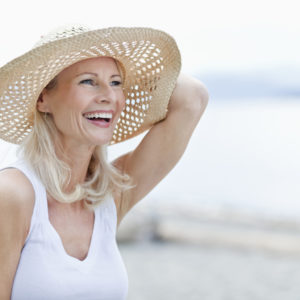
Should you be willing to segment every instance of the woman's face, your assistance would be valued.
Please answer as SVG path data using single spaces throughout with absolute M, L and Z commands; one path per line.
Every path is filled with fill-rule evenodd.
M 49 90 L 44 89 L 37 105 L 38 110 L 42 112 L 47 112 L 51 114 L 63 142 L 77 142 L 92 145 L 100 145 L 107 144 L 112 138 L 113 132 L 125 103 L 125 98 L 122 87 L 122 79 L 114 59 L 107 57 L 101 57 L 99 58 L 93 58 L 78 62 L 63 70 L 57 77 L 57 84 L 53 89 Z

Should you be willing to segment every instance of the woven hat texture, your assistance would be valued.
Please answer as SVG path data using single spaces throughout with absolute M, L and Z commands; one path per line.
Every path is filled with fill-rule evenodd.
M 0 68 L 0 139 L 19 145 L 31 131 L 38 98 L 44 87 L 62 70 L 79 61 L 93 57 L 108 56 L 120 61 L 125 73 L 124 92 L 126 99 L 126 104 L 114 132 L 111 144 L 117 143 L 137 135 L 149 128 L 153 124 L 163 119 L 166 115 L 169 99 L 174 88 L 181 66 L 180 52 L 173 38 L 164 32 L 149 28 L 135 28 L 116 27 L 94 30 L 90 30 L 82 26 L 68 26 L 55 31 L 41 38 L 34 48 L 23 55 L 13 60 Z

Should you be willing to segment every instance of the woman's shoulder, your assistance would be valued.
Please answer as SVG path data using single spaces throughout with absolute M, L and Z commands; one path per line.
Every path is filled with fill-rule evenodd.
M 28 178 L 24 174 L 23 172 L 18 169 L 14 168 L 8 168 L 0 171 L 0 192 L 1 198 L 7 198 L 7 196 L 14 197 L 11 199 L 12 201 L 23 202 L 30 201 L 29 199 L 34 200 L 34 190 L 32 185 Z
M 14 221 L 20 225 L 24 225 L 26 231 L 28 228 L 29 230 L 30 222 L 33 210 L 35 198 L 34 190 L 32 185 L 28 179 L 20 170 L 13 168 L 9 168 L 1 171 L 0 174 L 0 206 L 1 216 L 2 220 L 10 222 L 9 221 L 12 217 Z
M 22 250 L 29 232 L 31 219 L 34 203 L 34 191 L 29 181 L 23 173 L 17 169 L 8 168 L 10 169 L 5 169 L 0 172 L 0 243 L 1 247 L 0 256 L 0 271 L 1 285 L 2 289 L 0 293 L 0 297 L 5 294 L 9 295 L 12 284 L 12 280 L 15 274 Z

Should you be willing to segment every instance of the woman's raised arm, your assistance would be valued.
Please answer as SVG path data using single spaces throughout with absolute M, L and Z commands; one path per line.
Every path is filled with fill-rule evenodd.
M 119 223 L 122 218 L 132 207 L 155 187 L 168 173 L 177 163 L 185 150 L 192 134 L 204 111 L 208 102 L 208 94 L 206 89 L 201 82 L 192 77 L 185 75 L 180 75 L 169 102 L 168 111 L 166 118 L 152 127 L 135 150 L 120 158 L 116 163 L 117 167 L 121 168 L 124 172 L 131 176 L 135 187 L 124 192 L 119 198 L 117 202 L 118 205 Z

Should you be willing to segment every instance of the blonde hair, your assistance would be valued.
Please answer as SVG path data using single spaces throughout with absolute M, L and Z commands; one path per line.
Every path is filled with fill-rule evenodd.
M 90 161 L 85 182 L 77 184 L 72 192 L 65 192 L 65 188 L 71 180 L 71 169 L 68 164 L 57 156 L 55 146 L 63 153 L 61 142 L 54 140 L 58 132 L 51 116 L 40 112 L 36 110 L 32 132 L 27 137 L 21 145 L 20 150 L 44 185 L 48 194 L 59 202 L 66 203 L 72 203 L 76 201 L 84 199 L 85 205 L 90 208 L 93 208 L 108 196 L 111 196 L 113 191 L 117 189 L 126 189 L 130 188 L 130 179 L 128 175 L 122 173 L 110 163 L 107 160 L 107 146 L 96 146 Z
M 124 174 L 107 161 L 107 145 L 96 146 L 89 164 L 85 182 L 77 184 L 71 192 L 66 192 L 65 189 L 70 182 L 71 178 L 71 169 L 67 162 L 68 157 L 58 158 L 56 150 L 60 153 L 64 153 L 62 144 L 59 142 L 57 129 L 52 116 L 45 113 L 41 113 L 36 109 L 35 111 L 32 131 L 26 138 L 20 146 L 20 150 L 44 185 L 48 194 L 59 202 L 66 203 L 72 203 L 84 199 L 85 206 L 89 208 L 94 208 L 103 200 L 107 197 L 112 195 L 112 192 L 116 190 L 123 190 L 132 187 L 130 177 L 126 174 Z M 55 88 L 57 83 L 57 77 L 54 77 L 44 89 L 50 90 Z M 117 60 L 116 63 L 120 71 L 122 79 L 126 76 L 121 64 Z

